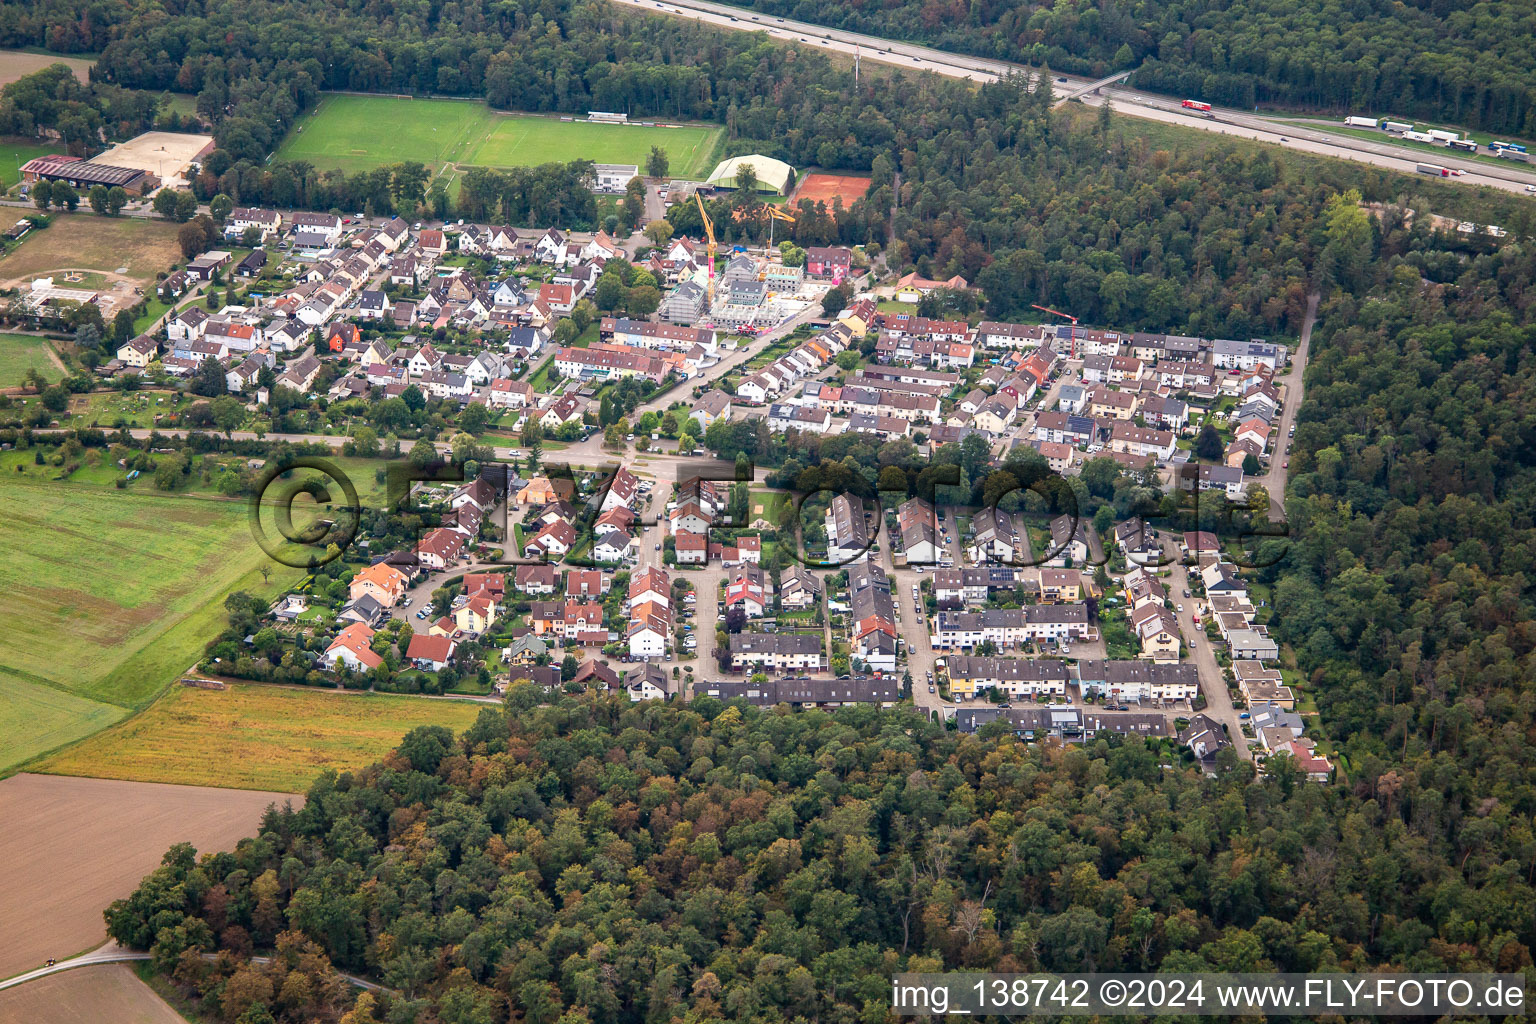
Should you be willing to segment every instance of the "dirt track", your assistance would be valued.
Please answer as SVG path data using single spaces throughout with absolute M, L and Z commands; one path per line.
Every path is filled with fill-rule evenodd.
M 24 774 L 0 782 L 0 860 L 9 870 L 0 893 L 0 978 L 42 965 L 49 957 L 63 959 L 106 940 L 102 912 L 114 899 L 127 895 L 175 842 L 190 841 L 200 852 L 231 848 L 238 839 L 254 833 L 266 806 L 290 798 L 285 794 Z M 297 807 L 303 798 L 291 797 Z
M 123 965 L 103 965 L 83 968 L 32 981 L 0 994 L 0 1024 L 95 1024 L 110 1020 L 116 1024 L 184 1024 L 183 1018 Z

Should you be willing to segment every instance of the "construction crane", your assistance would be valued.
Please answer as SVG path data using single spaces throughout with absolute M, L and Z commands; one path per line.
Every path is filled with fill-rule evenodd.
M 708 276 L 707 299 L 709 310 L 713 309 L 715 294 L 715 262 L 718 248 L 718 244 L 713 229 L 712 222 L 707 214 L 700 194 L 696 190 L 694 194 L 707 238 L 708 268 Z
M 787 212 L 772 204 L 767 204 L 765 209 L 770 219 L 770 235 L 769 248 L 772 250 L 775 221 L 783 221 L 790 224 L 795 223 L 795 217 Z
M 1079 321 L 1077 317 L 1036 304 L 1031 304 L 1031 308 L 1034 308 L 1050 314 L 1070 320 L 1075 327 Z

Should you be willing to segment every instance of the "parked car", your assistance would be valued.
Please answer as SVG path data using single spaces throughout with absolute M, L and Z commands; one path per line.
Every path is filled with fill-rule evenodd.
M 936 686 L 930 683 L 928 687 L 928 692 L 932 693 L 936 693 Z

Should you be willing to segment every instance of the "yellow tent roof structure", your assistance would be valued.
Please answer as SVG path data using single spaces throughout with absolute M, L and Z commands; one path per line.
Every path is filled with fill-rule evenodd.
M 707 180 L 707 184 L 723 187 L 735 187 L 738 172 L 744 165 L 751 165 L 761 188 L 767 188 L 782 194 L 787 194 L 794 179 L 794 170 L 789 164 L 777 159 L 755 154 L 735 157 L 725 160 L 718 164 Z

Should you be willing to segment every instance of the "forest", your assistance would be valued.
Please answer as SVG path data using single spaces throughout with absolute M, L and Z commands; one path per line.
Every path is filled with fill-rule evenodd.
M 1498 800 L 1470 820 L 1446 773 L 1385 775 L 1360 791 L 1306 784 L 1283 769 L 1257 780 L 1243 767 L 1216 781 L 1138 737 L 1061 750 L 988 735 L 961 736 L 908 711 L 789 712 L 723 706 L 707 698 L 679 707 L 591 695 L 548 705 L 524 683 L 459 738 L 438 727 L 417 729 L 377 766 L 317 781 L 301 810 L 274 809 L 235 851 L 197 858 L 184 846 L 106 915 L 112 937 L 141 949 L 214 1019 L 233 1022 L 328 1020 L 465 1024 L 688 1021 L 885 1020 L 890 973 L 902 970 L 1365 970 L 1381 965 L 1417 970 L 1528 969 L 1536 925 L 1529 812 Z M 358 998 L 331 979 L 327 966 L 374 975 L 395 992 Z M 250 949 L 277 948 L 271 964 L 247 963 Z

